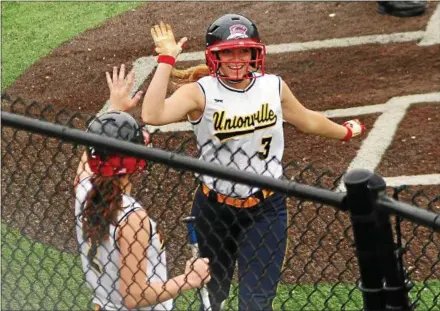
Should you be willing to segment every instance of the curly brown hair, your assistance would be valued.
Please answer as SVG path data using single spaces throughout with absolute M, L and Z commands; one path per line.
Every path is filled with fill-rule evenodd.
M 90 243 L 90 248 L 88 252 L 87 257 L 91 265 L 96 265 L 93 261 L 97 253 L 97 248 L 101 242 L 109 238 L 109 229 L 110 225 L 117 226 L 117 218 L 119 213 L 122 209 L 122 199 L 123 191 L 121 188 L 122 183 L 119 176 L 104 177 L 102 176 L 96 175 L 91 177 L 92 188 L 88 194 L 84 207 L 82 218 L 83 232 L 84 239 Z

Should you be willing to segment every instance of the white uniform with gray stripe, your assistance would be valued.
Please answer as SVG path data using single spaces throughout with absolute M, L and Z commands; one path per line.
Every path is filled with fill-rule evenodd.
M 225 166 L 276 178 L 280 178 L 283 172 L 281 162 L 284 150 L 283 123 L 281 103 L 280 97 L 282 82 L 280 77 L 273 75 L 266 74 L 257 78 L 252 79 L 248 87 L 244 90 L 240 90 L 229 87 L 220 80 L 212 76 L 204 77 L 197 81 L 205 96 L 206 103 L 203 115 L 200 119 L 191 121 L 201 152 L 200 159 Z M 226 195 L 238 197 L 248 197 L 260 189 L 241 184 L 237 184 L 203 175 L 201 179 L 209 188 Z
M 119 291 L 120 280 L 119 276 L 120 270 L 120 253 L 115 239 L 116 227 L 112 225 L 110 227 L 110 237 L 98 247 L 98 251 L 94 262 L 98 265 L 99 270 L 91 266 L 87 258 L 87 254 L 89 249 L 89 242 L 84 240 L 83 236 L 81 216 L 83 205 L 92 186 L 89 177 L 81 181 L 77 188 L 76 195 L 75 212 L 77 239 L 80 246 L 82 265 L 87 283 L 93 294 L 93 303 L 100 305 L 103 310 L 128 310 L 123 307 L 123 298 Z M 163 248 L 161 239 L 156 229 L 156 222 L 149 218 L 151 226 L 150 244 L 146 250 L 147 266 L 147 274 L 144 282 L 166 281 L 168 279 L 165 250 Z M 132 212 L 143 207 L 130 196 L 123 195 L 123 205 L 124 209 L 118 217 L 118 224 L 122 221 Z M 171 310 L 173 305 L 172 299 L 157 305 L 138 310 Z

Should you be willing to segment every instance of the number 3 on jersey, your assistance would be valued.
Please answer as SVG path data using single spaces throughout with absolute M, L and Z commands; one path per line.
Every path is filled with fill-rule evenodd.
M 263 146 L 263 150 L 258 152 L 258 154 L 259 158 L 263 160 L 268 158 L 269 153 L 271 145 L 272 137 L 273 136 L 269 136 L 267 137 L 263 137 L 261 141 L 261 145 Z

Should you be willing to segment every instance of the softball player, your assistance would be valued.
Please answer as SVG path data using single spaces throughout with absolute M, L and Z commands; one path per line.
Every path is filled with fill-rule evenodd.
M 76 197 L 75 212 L 77 238 L 80 248 L 82 264 L 86 281 L 93 293 L 93 301 L 96 310 L 171 310 L 173 306 L 173 298 L 183 291 L 202 286 L 205 281 L 209 281 L 208 266 L 209 259 L 188 260 L 184 274 L 168 280 L 165 252 L 155 221 L 150 218 L 142 207 L 130 194 L 132 186 L 129 176 L 144 169 L 146 162 L 132 157 L 126 157 L 89 147 L 84 154 L 78 167 L 75 188 Z M 133 117 L 124 111 L 134 106 L 140 99 L 139 93 L 131 100 L 128 92 L 133 86 L 134 74 L 130 73 L 125 81 L 125 68 L 122 64 L 119 76 L 115 67 L 113 73 L 113 81 L 107 73 L 107 79 L 110 90 L 110 111 L 95 118 L 88 127 L 89 132 L 136 143 L 148 145 L 150 139 L 148 132 L 142 130 Z
M 334 139 L 347 140 L 362 133 L 365 128 L 355 119 L 340 125 L 331 121 L 320 113 L 309 110 L 299 103 L 282 78 L 265 72 L 266 49 L 260 38 L 256 25 L 246 17 L 235 14 L 227 14 L 214 21 L 209 27 L 206 34 L 206 65 L 200 65 L 184 70 L 173 70 L 173 66 L 187 38 L 183 38 L 176 43 L 171 27 L 162 22 L 151 29 L 158 56 L 158 66 L 144 99 L 142 111 L 143 120 L 149 124 L 162 125 L 179 121 L 187 117 L 193 126 L 203 160 L 275 178 L 283 178 L 282 160 L 284 148 L 283 119 L 301 131 Z M 281 275 L 287 240 L 287 222 L 286 199 L 283 194 L 235 183 L 209 176 L 198 176 L 201 184 L 195 195 L 192 212 L 197 218 L 195 225 L 202 257 L 210 257 L 211 280 L 208 286 L 213 311 L 219 310 L 228 295 L 236 261 L 238 261 L 239 291 L 239 310 L 272 310 L 272 304 Z M 170 97 L 165 98 L 170 76 L 174 76 L 179 87 Z

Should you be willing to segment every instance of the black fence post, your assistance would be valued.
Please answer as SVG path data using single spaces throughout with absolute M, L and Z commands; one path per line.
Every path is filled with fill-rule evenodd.
M 373 174 L 372 172 L 362 169 L 357 169 L 349 172 L 344 176 L 344 181 L 347 191 L 346 203 L 348 208 L 353 229 L 354 241 L 359 264 L 360 276 L 359 288 L 362 292 L 365 311 L 380 311 L 385 310 L 385 304 L 383 288 L 383 277 L 380 259 L 377 249 L 379 239 L 375 214 L 373 210 L 373 203 L 370 196 L 369 181 Z
M 380 176 L 374 173 L 369 180 L 368 186 L 373 204 L 374 211 L 377 216 L 378 232 L 380 238 L 378 248 L 381 259 L 384 279 L 384 283 L 383 287 L 385 300 L 385 310 L 401 310 L 403 311 L 412 310 L 412 308 L 408 293 L 413 284 L 405 279 L 405 272 L 402 261 L 399 260 L 401 249 L 396 247 L 394 241 L 392 228 L 390 220 L 390 215 L 375 206 L 376 201 L 380 196 L 385 195 L 386 185 L 385 180 Z

